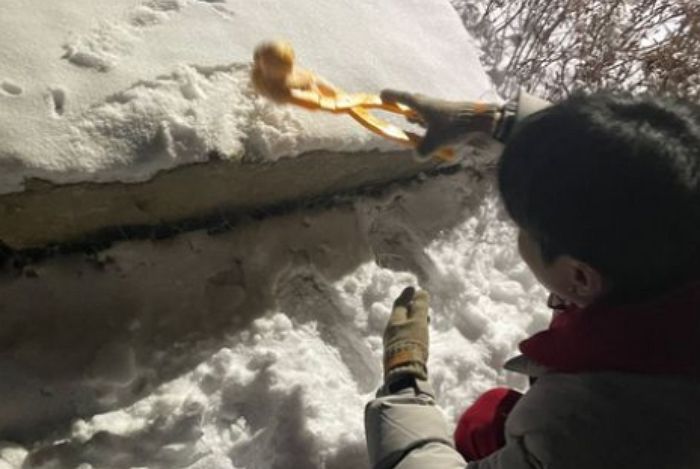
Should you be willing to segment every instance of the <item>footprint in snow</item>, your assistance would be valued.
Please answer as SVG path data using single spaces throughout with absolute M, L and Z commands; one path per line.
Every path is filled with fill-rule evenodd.
M 215 12 L 225 19 L 231 19 L 236 16 L 235 12 L 226 6 L 227 0 L 195 0 L 199 3 L 205 4 L 210 6 Z
M 181 0 L 148 0 L 135 8 L 129 15 L 131 26 L 139 28 L 145 28 L 166 22 L 172 13 L 180 12 L 187 5 Z M 210 5 L 219 14 L 227 18 L 235 16 L 234 12 L 230 10 L 224 5 L 227 0 L 195 0 L 196 3 L 202 3 Z
M 182 8 L 182 4 L 181 0 L 151 0 L 144 3 L 144 5 L 156 11 L 165 11 L 163 12 L 172 11 L 178 11 Z
M 220 15 L 225 19 L 233 19 L 236 15 L 234 11 L 226 7 L 221 0 L 199 0 L 203 2 L 209 3 L 216 13 Z
M 51 105 L 52 110 L 55 115 L 59 117 L 63 115 L 65 111 L 66 99 L 66 92 L 63 88 L 57 87 L 49 88 L 49 101 Z
M 23 92 L 23 88 L 19 85 L 15 83 L 10 80 L 4 79 L 0 84 L 0 90 L 2 90 L 2 94 L 13 96 L 20 96 Z
M 132 26 L 139 28 L 150 27 L 167 21 L 170 17 L 171 13 L 180 11 L 182 8 L 182 4 L 181 0 L 149 0 L 136 7 L 129 15 L 130 19 L 129 21 Z

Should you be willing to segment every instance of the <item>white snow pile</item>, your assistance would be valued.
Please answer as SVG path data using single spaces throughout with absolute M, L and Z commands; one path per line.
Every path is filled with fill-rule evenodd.
M 0 1 L 0 121 L 0 193 L 22 190 L 24 178 L 36 177 L 59 183 L 86 181 L 144 181 L 159 171 L 184 164 L 207 161 L 212 151 L 229 160 L 273 160 L 319 149 L 330 149 L 340 152 L 397 148 L 368 133 L 349 118 L 272 105 L 252 92 L 248 76 L 253 47 L 262 40 L 283 38 L 295 45 L 299 62 L 347 91 L 377 92 L 384 87 L 400 87 L 447 98 L 494 98 L 464 27 L 447 0 L 336 0 L 320 4 L 314 0 L 275 1 L 215 0 L 66 0 L 29 5 L 21 0 Z
M 38 468 L 49 469 L 183 468 L 190 469 L 354 469 L 367 467 L 363 427 L 363 408 L 381 382 L 382 333 L 394 298 L 409 284 L 427 289 L 432 295 L 430 374 L 440 403 L 450 422 L 483 391 L 499 383 L 523 388 L 523 379 L 502 372 L 501 364 L 516 352 L 517 342 L 547 324 L 545 294 L 517 255 L 514 230 L 498 205 L 491 176 L 461 170 L 451 175 L 426 179 L 388 191 L 381 199 L 365 197 L 339 208 L 265 219 L 238 239 L 235 232 L 215 238 L 201 232 L 186 233 L 160 246 L 230 242 L 230 250 L 242 254 L 241 265 L 253 265 L 274 281 L 260 303 L 272 305 L 249 323 L 233 325 L 219 338 L 175 346 L 166 354 L 153 349 L 160 365 L 188 362 L 183 357 L 202 358 L 175 377 L 122 398 L 141 377 L 159 376 L 160 367 L 144 368 L 136 360 L 129 336 L 94 359 L 100 372 L 80 378 L 103 394 L 107 412 L 73 420 L 42 440 L 0 443 L 0 469 Z M 291 40 L 304 64 L 346 90 L 375 91 L 385 87 L 403 88 L 446 98 L 487 98 L 489 86 L 468 37 L 447 0 L 206 0 L 65 0 L 28 6 L 22 0 L 1 0 L 0 11 L 0 127 L 0 193 L 20 190 L 25 177 L 41 177 L 55 182 L 144 180 L 161 170 L 206 159 L 212 150 L 230 159 L 270 160 L 322 148 L 351 152 L 385 145 L 347 119 L 272 106 L 252 94 L 247 80 L 251 49 L 262 39 L 281 37 Z M 114 258 L 136 256 L 138 241 L 112 247 Z M 310 248 L 305 230 L 338 235 Z M 231 298 L 233 312 L 240 304 L 233 300 L 259 293 L 241 288 Z M 95 375 L 109 378 L 95 383 Z
M 271 306 L 250 322 L 233 326 L 223 338 L 176 345 L 167 353 L 153 350 L 162 360 L 157 369 L 135 364 L 128 338 L 94 359 L 100 375 L 112 378 L 95 383 L 113 410 L 73 422 L 69 429 L 23 447 L 10 442 L 0 448 L 0 468 L 164 468 L 215 469 L 311 468 L 354 469 L 367 467 L 363 427 L 363 408 L 381 382 L 382 333 L 394 298 L 409 284 L 427 289 L 432 294 L 430 375 L 440 403 L 451 423 L 481 392 L 495 385 L 526 386 L 522 378 L 502 371 L 501 364 L 516 353 L 517 342 L 547 324 L 545 293 L 519 258 L 514 240 L 516 234 L 499 206 L 490 181 L 463 171 L 391 190 L 383 199 L 361 198 L 348 207 L 266 219 L 246 233 L 209 241 L 205 233 L 184 234 L 177 241 L 185 246 L 203 246 L 208 242 L 233 244 L 243 266 L 257 265 L 273 283 L 262 292 Z M 154 376 L 187 356 L 202 358 L 173 378 L 140 393 L 136 401 L 108 400 L 145 376 Z M 128 243 L 108 252 L 118 265 L 121 256 L 131 257 Z M 244 288 L 231 301 L 232 314 L 246 314 L 238 306 L 248 293 Z M 89 387 L 92 378 L 88 373 L 83 379 Z M 329 242 L 315 243 L 316 235 Z

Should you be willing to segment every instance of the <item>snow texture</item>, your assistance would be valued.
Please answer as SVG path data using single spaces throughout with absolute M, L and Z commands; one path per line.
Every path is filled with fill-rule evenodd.
M 237 266 L 209 280 L 211 302 L 225 302 L 235 318 L 247 297 L 269 306 L 249 321 L 233 323 L 217 337 L 150 351 L 152 360 L 145 366 L 135 336 L 159 332 L 135 320 L 128 333 L 104 344 L 74 386 L 102 396 L 103 413 L 69 419 L 70 425 L 33 441 L 0 443 L 0 468 L 305 469 L 316 468 L 351 469 L 367 467 L 363 429 L 363 409 L 381 381 L 382 332 L 394 298 L 409 284 L 427 289 L 432 296 L 430 375 L 450 423 L 483 391 L 499 383 L 522 388 L 526 382 L 501 370 L 502 362 L 516 352 L 516 343 L 548 323 L 545 294 L 517 255 L 514 230 L 497 202 L 492 175 L 462 170 L 452 175 L 430 178 L 390 190 L 380 199 L 365 197 L 341 208 L 267 218 L 238 237 L 237 231 L 215 237 L 196 231 L 159 244 L 157 255 L 170 249 L 225 249 L 240 256 Z M 320 148 L 349 152 L 386 145 L 346 119 L 273 106 L 252 95 L 248 82 L 248 63 L 253 46 L 262 39 L 284 37 L 295 43 L 301 62 L 347 90 L 377 91 L 384 87 L 404 88 L 446 98 L 489 98 L 490 87 L 462 26 L 446 0 L 309 0 L 305 1 L 237 0 L 71 0 L 34 4 L 31 16 L 21 0 L 0 1 L 0 45 L 0 74 L 0 192 L 20 191 L 24 177 L 41 177 L 56 181 L 140 181 L 163 169 L 203 160 L 212 149 L 233 160 L 268 161 Z M 99 254 L 115 266 L 148 263 L 136 254 L 148 249 L 148 242 L 124 242 Z M 55 272 L 72 271 L 70 259 L 57 259 Z M 262 285 L 245 284 L 253 269 Z M 193 313 L 192 330 L 202 329 L 201 319 Z M 168 379 L 153 379 L 174 368 L 179 371 Z M 37 267 L 39 278 L 53 267 L 49 264 Z M 46 357 L 47 367 L 61 357 Z M 328 241 L 316 243 L 320 232 Z
M 498 205 L 491 178 L 462 171 L 392 189 L 380 199 L 365 197 L 348 206 L 266 219 L 249 227 L 214 237 L 201 233 L 185 234 L 150 254 L 150 243 L 126 242 L 101 254 L 112 263 L 106 269 L 120 276 L 136 271 L 136 265 L 157 265 L 159 258 L 176 256 L 185 267 L 198 259 L 200 263 L 219 250 L 237 258 L 235 265 L 209 279 L 207 295 L 212 302 L 225 302 L 232 315 L 245 321 L 231 323 L 221 337 L 208 337 L 195 342 L 178 342 L 167 350 L 152 349 L 150 362 L 135 352 L 139 336 L 158 334 L 166 325 L 135 320 L 128 334 L 106 341 L 76 385 L 99 391 L 106 411 L 91 417 L 75 418 L 69 428 L 25 447 L 8 444 L 0 452 L 8 467 L 49 468 L 202 468 L 215 469 L 312 468 L 353 469 L 367 467 L 363 428 L 363 408 L 381 381 L 382 334 L 392 302 L 405 286 L 416 285 L 428 290 L 432 297 L 430 374 L 440 403 L 451 423 L 483 391 L 495 385 L 525 386 L 524 378 L 503 372 L 501 364 L 516 353 L 516 342 L 547 325 L 545 294 L 520 259 L 514 242 L 515 232 Z M 257 303 L 268 305 L 252 318 L 241 306 L 252 295 Z M 202 312 L 192 312 L 176 321 L 191 320 L 190 330 L 203 329 Z M 172 379 L 159 380 L 162 371 L 179 364 Z M 59 261 L 56 271 L 73 270 L 67 260 Z M 53 268 L 47 265 L 37 267 L 40 280 Z
M 384 150 L 397 148 L 360 128 L 349 118 L 272 105 L 252 92 L 248 75 L 253 48 L 262 40 L 287 39 L 296 47 L 298 61 L 347 91 L 377 92 L 384 87 L 398 87 L 448 98 L 496 98 L 456 13 L 446 0 L 294 0 L 218 0 L 70 0 L 32 4 L 30 13 L 24 0 L 0 1 L 0 121 L 0 194 L 22 190 L 25 178 L 36 177 L 59 183 L 86 181 L 144 181 L 159 171 L 181 165 L 206 161 L 213 151 L 229 160 L 269 161 L 319 149 L 347 152 L 378 148 Z

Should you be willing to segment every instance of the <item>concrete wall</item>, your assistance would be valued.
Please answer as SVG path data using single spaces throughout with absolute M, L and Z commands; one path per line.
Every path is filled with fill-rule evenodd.
M 27 190 L 0 196 L 0 242 L 14 249 L 38 248 L 49 244 L 81 241 L 111 228 L 123 226 L 153 226 L 209 217 L 220 213 L 235 214 L 373 185 L 378 185 L 413 176 L 419 172 L 435 167 L 434 162 L 416 163 L 409 152 L 381 152 L 351 153 L 315 152 L 271 163 L 245 163 L 218 161 L 181 167 L 158 175 L 148 182 L 136 184 L 111 183 L 107 184 L 86 183 L 58 186 L 38 180 L 27 181 Z

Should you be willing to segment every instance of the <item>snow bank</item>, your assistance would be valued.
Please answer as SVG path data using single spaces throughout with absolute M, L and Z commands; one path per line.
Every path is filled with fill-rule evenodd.
M 400 87 L 447 98 L 487 98 L 490 87 L 466 32 L 447 0 L 332 0 L 259 1 L 229 0 L 69 0 L 28 5 L 21 0 L 3 0 L 0 4 L 0 72 L 0 194 L 20 190 L 26 178 L 41 178 L 58 183 L 86 181 L 143 181 L 162 170 L 185 164 L 206 161 L 214 151 L 229 160 L 269 161 L 318 149 L 332 149 L 337 152 L 396 148 L 376 138 L 347 118 L 270 105 L 253 94 L 247 76 L 253 48 L 262 39 L 285 38 L 295 44 L 300 62 L 346 90 L 376 92 L 385 87 Z
M 544 292 L 516 255 L 513 230 L 496 201 L 491 178 L 460 169 L 455 174 L 420 180 L 385 192 L 381 199 L 365 197 L 324 210 L 308 210 L 241 224 L 224 233 L 189 232 L 163 241 L 122 241 L 99 253 L 66 255 L 0 270 L 2 293 L 0 439 L 13 440 L 0 443 L 0 468 L 163 468 L 213 469 L 314 468 L 355 469 L 367 466 L 361 412 L 381 380 L 381 335 L 394 297 L 409 283 L 432 292 L 430 372 L 441 404 L 451 422 L 481 392 L 496 383 L 522 387 L 525 382 L 499 369 L 521 338 L 545 326 Z M 208 160 L 213 152 L 230 162 L 266 162 L 322 148 L 340 152 L 393 148 L 347 119 L 275 106 L 253 95 L 247 79 L 251 50 L 261 39 L 286 38 L 295 45 L 301 62 L 346 90 L 376 91 L 385 87 L 404 88 L 447 98 L 489 98 L 490 88 L 463 27 L 446 0 L 69 0 L 32 5 L 31 15 L 21 0 L 0 1 L 0 44 L 13 44 L 0 49 L 0 193 L 20 191 L 26 178 L 43 178 L 56 183 L 87 181 L 142 181 L 165 169 Z M 95 213 L 115 213 L 98 204 L 60 211 L 72 225 Z M 129 196 L 126 201 L 143 213 L 152 210 L 154 201 Z M 198 189 L 186 184 L 177 184 L 183 199 Z M 61 188 L 35 193 L 53 202 Z M 100 198 L 76 185 L 76 197 Z M 18 204 L 7 204 L 5 214 L 22 210 Z M 165 195 L 163 207 L 177 206 Z M 352 173 L 375 171 L 363 166 Z
M 24 446 L 8 446 L 9 457 L 24 461 L 25 467 L 60 468 L 116 468 L 127 467 L 211 469 L 316 468 L 345 469 L 367 467 L 362 421 L 362 410 L 381 380 L 381 336 L 393 300 L 406 285 L 418 285 L 432 292 L 430 371 L 439 402 L 451 421 L 483 390 L 499 383 L 523 388 L 525 381 L 500 370 L 504 360 L 515 353 L 517 341 L 546 325 L 545 293 L 518 258 L 514 232 L 497 203 L 490 179 L 462 171 L 391 190 L 380 199 L 365 198 L 325 211 L 305 211 L 252 223 L 213 237 L 202 232 L 185 234 L 171 241 L 122 243 L 93 257 L 73 256 L 26 267 L 27 275 L 5 284 L 4 302 L 14 306 L 4 314 L 7 334 L 24 331 L 24 340 L 5 355 L 15 366 L 3 362 L 1 433 L 23 435 Z M 38 432 L 58 424 L 54 433 L 38 441 Z M 47 326 L 39 329 L 26 327 L 39 321 Z M 36 307 L 49 300 L 51 309 Z

